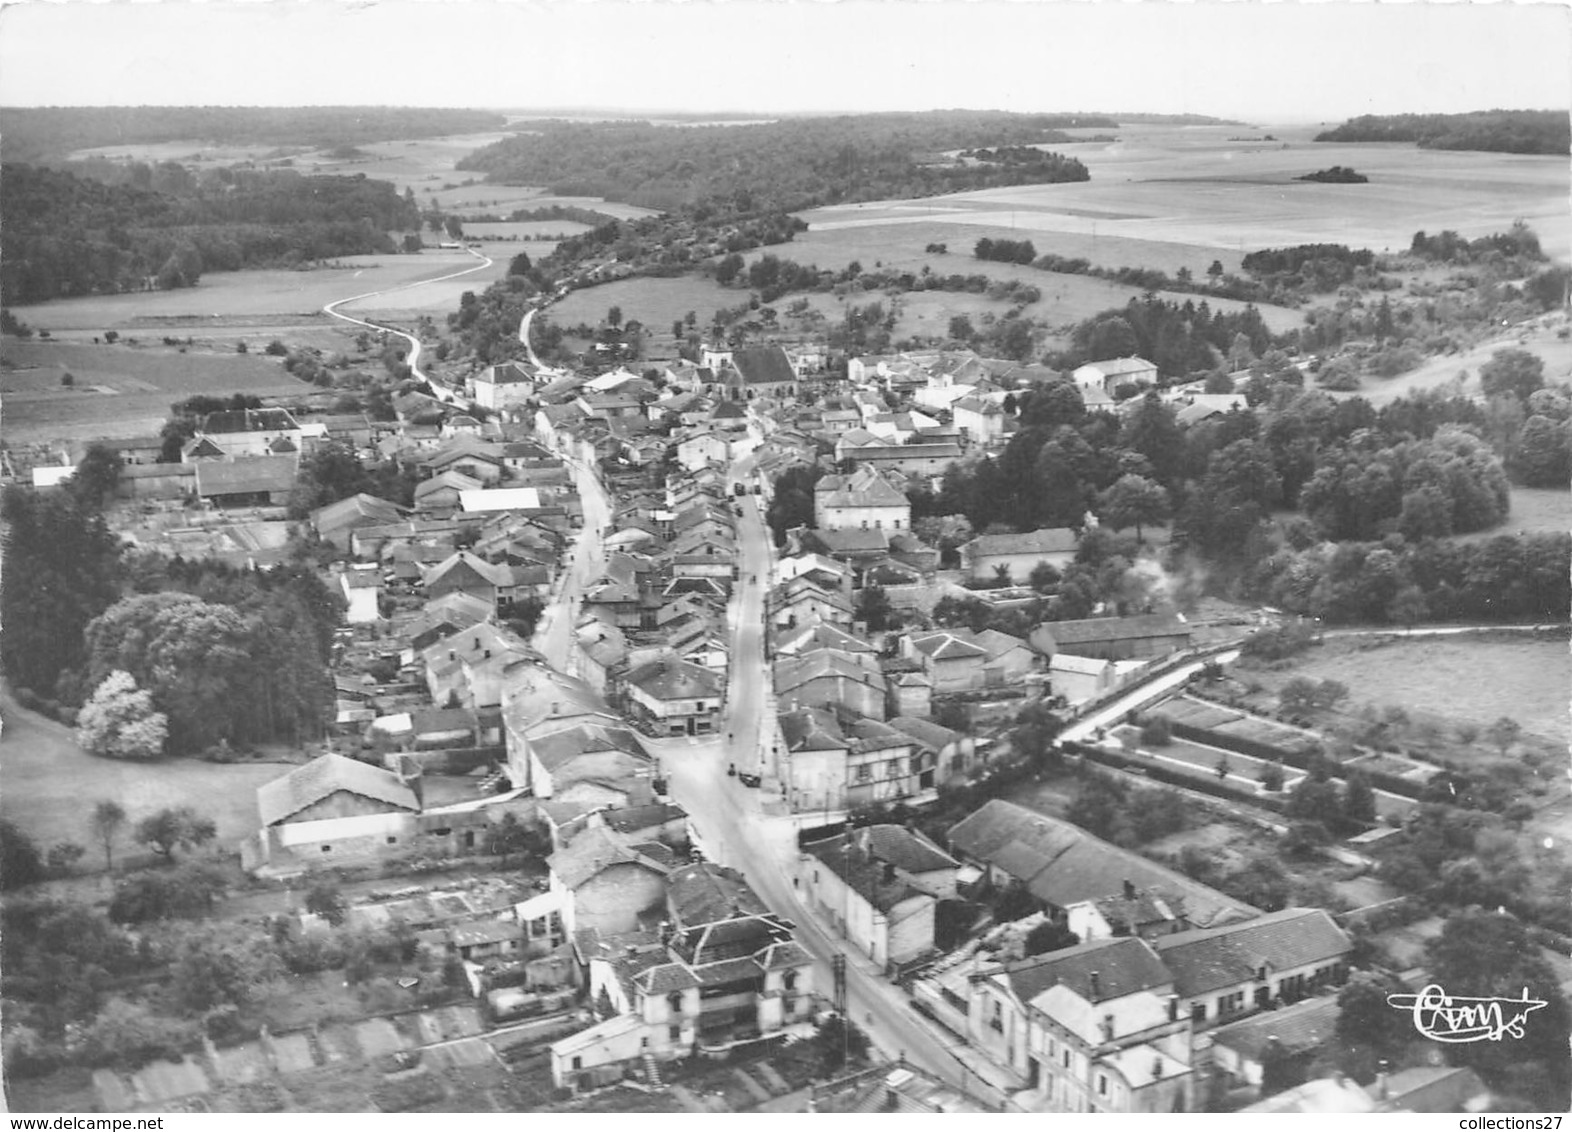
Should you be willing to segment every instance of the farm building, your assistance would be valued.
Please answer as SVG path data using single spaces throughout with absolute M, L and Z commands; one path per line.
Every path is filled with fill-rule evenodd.
M 349 550 L 352 533 L 359 528 L 396 524 L 402 520 L 403 514 L 396 505 L 386 500 L 364 493 L 360 493 L 318 509 L 311 514 L 312 525 L 322 539 L 341 550 Z
M 1002 567 L 1013 583 L 1024 584 L 1037 565 L 1045 563 L 1060 571 L 1074 562 L 1079 537 L 1072 528 L 1044 528 L 1034 531 L 1016 534 L 980 535 L 959 547 L 962 566 L 974 581 L 992 581 Z
M 200 461 L 195 464 L 196 493 L 201 498 L 221 507 L 284 505 L 294 488 L 298 466 L 298 457 L 285 455 L 281 456 L 249 456 L 227 461 Z
M 1161 656 L 1190 646 L 1192 629 L 1179 615 L 1149 614 L 1122 618 L 1094 618 L 1042 623 L 1029 636 L 1030 646 L 1051 659 L 1062 651 L 1079 656 L 1115 660 L 1143 659 Z
M 1140 357 L 1125 357 L 1091 362 L 1079 367 L 1073 372 L 1072 377 L 1077 387 L 1083 394 L 1098 393 L 1111 397 L 1121 385 L 1133 385 L 1143 387 L 1155 385 L 1158 377 L 1156 365 Z
M 287 410 L 279 408 L 224 410 L 208 414 L 196 434 L 197 441 L 206 443 L 204 454 L 213 448 L 224 459 L 275 455 L 300 451 L 305 436 L 302 427 Z
M 422 807 L 419 778 L 410 780 L 389 771 L 336 754 L 327 754 L 259 787 L 256 794 L 262 829 L 241 848 L 248 869 L 272 865 L 299 868 L 397 852 L 416 841 L 418 815 Z

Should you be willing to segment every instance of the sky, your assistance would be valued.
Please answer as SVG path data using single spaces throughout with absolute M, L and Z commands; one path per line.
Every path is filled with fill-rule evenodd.
M 1572 108 L 1572 9 L 1564 3 L 1171 2 L 1167 0 L 526 0 L 152 0 L 0 0 L 0 105 L 396 105 L 784 113 L 972 108 L 1047 112 L 1078 110 L 1207 114 L 1259 123 L 1337 121 L 1360 113 L 1449 112 L 1496 107 Z

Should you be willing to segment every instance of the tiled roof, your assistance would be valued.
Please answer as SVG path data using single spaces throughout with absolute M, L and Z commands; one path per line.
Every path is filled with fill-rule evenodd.
M 777 718 L 788 752 L 849 749 L 850 743 L 842 734 L 833 713 L 821 708 L 802 708 L 780 713 Z
M 937 661 L 976 659 L 987 657 L 987 651 L 981 647 L 962 640 L 948 632 L 940 632 L 911 638 L 912 647 Z
M 919 833 L 894 824 L 878 824 L 858 829 L 854 835 L 859 840 L 866 839 L 869 854 L 906 872 L 917 874 L 957 868 L 958 862 Z
M 836 626 L 821 621 L 814 621 L 805 625 L 784 630 L 776 634 L 774 652 L 778 656 L 796 656 L 823 649 L 835 649 L 843 652 L 873 654 L 877 651 L 872 645 Z
M 674 962 L 667 963 L 649 968 L 635 977 L 635 983 L 647 994 L 657 995 L 677 992 L 702 985 L 685 964 Z
M 723 960 L 718 962 L 693 967 L 692 972 L 701 986 L 720 985 L 758 976 L 761 972 L 759 962 L 752 956 Z
M 331 531 L 354 525 L 365 525 L 358 522 L 363 519 L 385 524 L 397 523 L 402 517 L 400 510 L 395 504 L 370 494 L 360 493 L 318 509 L 312 513 L 312 521 L 318 531 Z
M 1165 636 L 1190 635 L 1191 627 L 1173 615 L 1161 614 L 1149 614 L 1129 617 L 1093 618 L 1063 621 L 1045 622 L 1041 627 L 1051 635 L 1056 645 L 1063 647 L 1083 643 Z
M 289 492 L 293 487 L 297 476 L 298 461 L 296 456 L 257 456 L 240 458 L 227 462 L 201 462 L 196 465 L 196 489 L 199 496 Z
M 861 850 L 855 841 L 844 834 L 837 838 L 808 844 L 802 851 L 821 863 L 873 908 L 886 913 L 911 899 L 929 897 L 900 876 L 893 868 L 887 870 L 883 863 Z
M 799 944 L 791 939 L 770 945 L 762 955 L 754 957 L 766 971 L 808 965 L 814 962 L 813 956 Z
M 1155 364 L 1138 357 L 1123 357 L 1112 359 L 1094 361 L 1086 364 L 1097 369 L 1107 377 L 1117 376 L 1127 374 L 1155 370 Z
M 1334 962 L 1347 955 L 1352 945 L 1349 938 L 1322 909 L 1291 908 L 1258 917 L 1242 924 L 1184 932 L 1159 938 L 1156 945 L 1164 961 L 1174 973 L 1179 993 L 1189 997 L 1251 980 L 1261 965 L 1280 972 L 1307 965 Z
M 279 408 L 260 409 L 224 410 L 210 413 L 205 417 L 200 432 L 210 435 L 236 434 L 263 431 L 283 431 L 300 430 L 300 425 L 287 410 Z
M 701 862 L 686 866 L 671 874 L 667 882 L 668 902 L 683 926 L 690 927 L 711 923 L 740 915 L 758 915 L 768 912 L 767 908 L 737 871 L 707 862 Z
M 1246 1060 L 1259 1062 L 1271 1039 L 1277 1038 L 1285 1052 L 1292 1054 L 1318 1049 L 1333 1038 L 1341 1009 L 1335 997 L 1329 996 L 1302 1002 L 1218 1028 L 1213 1031 L 1213 1044 L 1229 1047 Z
M 591 722 L 532 738 L 530 745 L 531 752 L 546 770 L 555 771 L 588 754 L 615 751 L 629 756 L 638 763 L 652 764 L 653 760 L 636 733 L 625 727 L 610 726 Z
M 889 725 L 912 737 L 925 747 L 936 752 L 961 738 L 960 734 L 930 720 L 908 716 L 899 716 L 888 720 Z
M 733 352 L 733 363 L 746 384 L 767 384 L 788 383 L 796 381 L 796 374 L 784 349 L 778 346 L 761 346 L 739 349 Z
M 1062 984 L 1092 1004 L 1171 986 L 1175 981 L 1159 957 L 1146 942 L 1137 937 L 1100 940 L 1047 953 L 1005 966 L 1005 976 L 1021 1002 L 1028 1002 L 1050 987 Z M 1097 991 L 1092 988 L 1092 973 L 1097 975 Z
M 1145 858 L 1101 840 L 1075 826 L 1000 799 L 992 799 L 949 831 L 948 838 L 954 849 L 976 860 L 988 862 L 1027 883 L 1034 897 L 1061 908 L 1121 892 L 1125 882 L 1182 898 L 1189 922 L 1210 926 L 1258 917 L 1258 911 Z
M 346 791 L 384 803 L 391 809 L 419 812 L 421 806 L 413 790 L 389 771 L 336 754 L 325 754 L 281 777 L 263 784 L 257 791 L 258 808 L 264 826 L 274 825 L 339 791 Z
M 863 654 L 846 654 L 826 649 L 795 657 L 782 658 L 774 665 L 774 684 L 777 695 L 785 695 L 817 679 L 826 677 L 843 678 L 866 684 L 882 690 L 885 684 L 884 676 L 874 663 L 858 663 Z
M 591 826 L 575 836 L 571 842 L 548 857 L 548 866 L 567 889 L 575 890 L 606 869 L 620 864 L 634 864 L 663 876 L 669 871 L 663 864 L 635 850 L 616 835 L 601 827 Z
M 648 805 L 604 811 L 602 819 L 606 825 L 620 833 L 632 833 L 687 818 L 686 810 L 674 804 L 656 803 Z
M 676 700 L 715 697 L 720 695 L 722 684 L 716 674 L 700 666 L 684 661 L 666 658 L 651 662 L 629 672 L 625 678 L 627 684 L 639 688 L 654 698 L 665 700 Z
M 910 507 L 907 497 L 871 468 L 860 468 L 848 475 L 826 475 L 815 484 L 815 508 Z
M 1045 554 L 1074 552 L 1078 541 L 1075 531 L 1069 528 L 1044 528 L 1034 531 L 1016 534 L 982 535 L 965 544 L 962 549 L 976 557 L 1015 554 Z

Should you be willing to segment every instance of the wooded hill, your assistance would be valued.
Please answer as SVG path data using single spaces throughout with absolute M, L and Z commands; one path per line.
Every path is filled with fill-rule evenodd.
M 398 194 L 390 184 L 358 176 L 303 176 L 293 171 L 240 171 L 220 169 L 198 174 L 172 163 L 115 167 L 125 184 L 107 184 L 65 171 L 25 165 L 5 166 L 0 204 L 0 294 L 6 304 L 21 304 L 65 296 L 194 285 L 203 272 L 287 265 L 334 256 L 395 252 L 388 230 L 418 229 L 420 221 L 414 201 Z
M 599 123 L 532 122 L 529 130 L 467 155 L 457 168 L 485 173 L 489 181 L 546 186 L 560 194 L 597 196 L 668 211 L 685 207 L 749 214 L 778 210 L 793 211 L 841 202 L 924 196 L 1007 185 L 1088 180 L 1081 162 L 1045 151 L 1035 162 L 966 164 L 941 156 L 956 150 L 1069 142 L 1064 127 L 1115 127 L 1114 120 L 1092 115 L 1024 115 L 989 112 L 943 111 L 792 119 L 756 125 L 674 128 L 627 122 Z
M 1368 115 L 1356 117 L 1333 129 L 1316 135 L 1315 142 L 1413 142 L 1422 148 L 1565 155 L 1572 151 L 1572 121 L 1564 110 L 1495 110 L 1457 114 L 1405 115 Z
M 0 156 L 6 163 L 64 157 L 79 149 L 186 141 L 233 145 L 321 148 L 502 129 L 507 119 L 495 112 L 445 108 L 355 107 L 56 107 L 0 108 Z

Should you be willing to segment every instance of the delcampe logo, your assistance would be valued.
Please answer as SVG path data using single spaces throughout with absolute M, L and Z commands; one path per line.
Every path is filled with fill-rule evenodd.
M 1504 1037 L 1523 1038 L 1525 1020 L 1530 1013 L 1547 1005 L 1546 1001 L 1529 998 L 1526 986 L 1519 998 L 1451 996 L 1440 985 L 1429 984 L 1416 994 L 1391 994 L 1385 1000 L 1395 1008 L 1411 1012 L 1415 1029 L 1423 1036 L 1439 1042 L 1459 1044 L 1482 1041 L 1500 1041 Z

